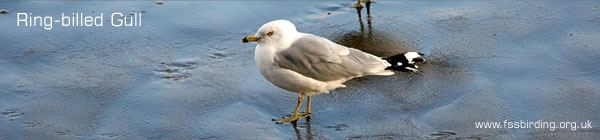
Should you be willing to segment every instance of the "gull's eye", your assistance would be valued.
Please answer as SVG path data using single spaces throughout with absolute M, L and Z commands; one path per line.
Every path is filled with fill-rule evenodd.
M 274 35 L 273 34 L 274 33 L 272 31 L 265 34 L 268 36 Z

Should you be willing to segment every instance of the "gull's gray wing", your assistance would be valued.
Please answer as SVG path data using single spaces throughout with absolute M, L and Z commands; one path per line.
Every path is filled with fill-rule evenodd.
M 322 81 L 329 81 L 371 74 L 375 74 L 384 70 L 389 64 L 374 55 L 368 54 L 359 50 L 339 45 L 324 38 L 308 34 L 307 34 L 296 41 L 292 43 L 291 47 L 285 50 L 276 53 L 274 60 L 276 66 L 294 71 L 311 78 Z

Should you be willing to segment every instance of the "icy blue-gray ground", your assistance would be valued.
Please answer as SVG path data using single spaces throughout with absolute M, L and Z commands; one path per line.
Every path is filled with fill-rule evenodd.
M 351 6 L 353 1 L 320 2 L 314 1 L 290 2 L 258 1 L 168 1 L 161 5 L 144 1 L 1 1 L 0 8 L 10 12 L 0 15 L 0 139 L 178 139 L 193 138 L 242 139 L 300 138 L 304 139 L 389 138 L 425 139 L 446 138 L 523 139 L 598 139 L 600 135 L 600 45 L 600 1 L 503 1 L 499 2 L 477 1 L 378 1 L 371 5 L 370 17 L 363 8 L 360 17 Z M 430 62 L 421 66 L 422 73 L 416 74 L 402 73 L 387 77 L 365 77 L 346 82 L 349 87 L 313 97 L 311 121 L 299 120 L 297 130 L 290 124 L 275 124 L 270 120 L 292 112 L 295 105 L 297 94 L 285 91 L 270 84 L 257 71 L 253 57 L 255 44 L 240 44 L 240 39 L 255 32 L 262 24 L 275 19 L 286 19 L 295 23 L 299 31 L 326 37 L 338 43 L 381 56 L 386 56 L 405 51 L 419 51 L 426 54 Z M 15 27 L 16 11 L 59 17 L 61 12 L 105 13 L 120 12 L 127 13 L 134 11 L 144 11 L 142 27 L 121 28 L 115 27 L 55 27 L 49 32 L 40 27 Z M 512 129 L 476 129 L 475 121 L 534 120 L 579 122 L 588 120 L 592 122 L 593 129 Z

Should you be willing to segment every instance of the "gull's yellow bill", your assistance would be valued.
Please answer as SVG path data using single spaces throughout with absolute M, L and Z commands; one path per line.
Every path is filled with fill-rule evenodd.
M 255 38 L 254 35 L 249 35 L 251 36 L 248 36 L 242 39 L 241 42 L 242 43 L 246 43 L 256 41 L 260 39 L 261 38 Z

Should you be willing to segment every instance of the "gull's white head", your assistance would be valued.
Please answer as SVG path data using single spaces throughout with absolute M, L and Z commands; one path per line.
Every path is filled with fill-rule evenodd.
M 248 36 L 243 39 L 242 38 L 242 43 L 246 43 L 254 41 L 259 42 L 257 43 L 261 44 L 280 43 L 287 42 L 295 37 L 298 33 L 294 24 L 289 21 L 285 20 L 277 20 L 266 23 L 262 26 L 258 30 L 256 34 L 249 36 Z

